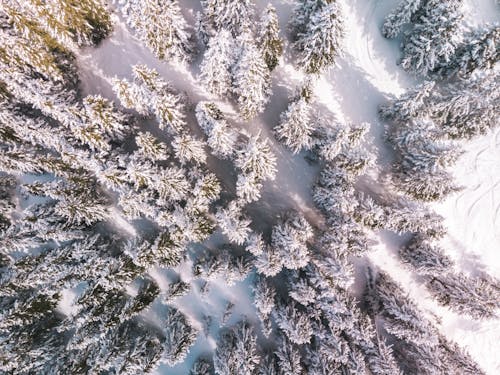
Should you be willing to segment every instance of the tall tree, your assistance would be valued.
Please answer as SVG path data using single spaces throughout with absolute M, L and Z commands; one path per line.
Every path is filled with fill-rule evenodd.
M 172 60 L 179 62 L 189 62 L 193 53 L 193 46 L 190 28 L 182 14 L 181 9 L 177 0 L 149 0 L 145 1 L 129 0 L 125 3 L 124 10 L 129 24 L 135 31 L 137 35 L 146 45 L 159 59 Z
M 255 43 L 251 40 L 243 41 L 239 58 L 233 69 L 234 75 L 233 86 L 233 90 L 237 97 L 240 113 L 244 119 L 251 119 L 264 110 L 271 94 L 271 86 L 269 70 L 261 53 Z
M 8 0 L 6 6 L 14 8 L 18 10 L 31 21 L 22 25 L 23 29 L 31 27 L 30 23 L 35 22 L 39 24 L 43 29 L 55 39 L 67 47 L 93 45 L 97 44 L 107 36 L 112 31 L 112 24 L 108 10 L 101 0 L 84 0 L 77 3 L 69 3 L 64 0 L 51 0 L 41 3 L 35 0 L 24 1 L 14 0 Z
M 260 361 L 260 356 L 257 350 L 257 338 L 251 326 L 247 323 L 243 321 L 230 329 L 221 333 L 215 353 L 214 360 L 215 373 L 218 375 L 230 375 L 235 374 L 250 375 L 254 374 L 257 367 Z
M 420 10 L 422 6 L 425 2 L 425 0 L 401 0 L 397 6 L 386 16 L 382 29 L 382 33 L 384 37 L 389 38 L 394 38 L 400 34 L 402 27 L 407 24 L 411 22 L 412 17 Z
M 342 10 L 336 2 L 332 1 L 311 13 L 305 29 L 297 34 L 297 40 L 294 45 L 294 47 L 298 53 L 298 66 L 307 73 L 317 74 L 334 64 L 335 60 L 342 53 L 342 42 L 344 30 Z
M 246 27 L 250 26 L 252 21 L 254 10 L 253 11 L 254 5 L 252 0 L 202 0 L 202 7 L 203 11 L 202 16 L 205 30 L 212 36 L 217 35 L 217 33 L 223 29 L 228 30 L 235 38 Z
M 235 45 L 234 39 L 229 31 L 223 29 L 210 39 L 207 49 L 203 57 L 203 60 L 200 66 L 200 80 L 209 92 L 221 96 L 225 95 L 231 91 L 232 79 L 232 70 L 236 60 Z
M 270 3 L 263 11 L 258 28 L 258 34 L 257 38 L 259 47 L 262 52 L 264 60 L 269 70 L 273 71 L 279 63 L 279 59 L 283 53 L 283 39 L 279 36 L 280 32 L 278 19 L 275 8 Z
M 429 0 L 424 3 L 422 8 L 415 17 L 411 31 L 405 33 L 402 50 L 403 54 L 400 64 L 406 70 L 414 74 L 426 75 L 438 68 L 449 63 L 459 44 L 459 39 L 460 23 L 462 16 L 460 8 L 462 4 L 462 0 L 448 0 L 444 1 L 436 0 Z
M 464 40 L 456 50 L 449 63 L 439 69 L 438 73 L 445 77 L 456 75 L 462 77 L 466 77 L 478 70 L 485 70 L 492 69 L 500 59 L 500 25 L 489 25 L 485 27 L 471 32 L 466 35 Z
M 310 99 L 306 96 L 302 95 L 296 95 L 290 102 L 286 110 L 280 114 L 280 121 L 278 125 L 274 130 L 277 138 L 281 141 L 295 153 L 299 152 L 303 149 L 310 149 L 313 145 L 313 138 L 312 134 L 313 130 L 311 115 Z

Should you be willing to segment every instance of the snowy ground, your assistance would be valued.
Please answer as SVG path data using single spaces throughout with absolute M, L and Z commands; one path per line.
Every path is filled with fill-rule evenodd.
M 377 118 L 377 106 L 392 95 L 398 95 L 418 83 L 397 66 L 399 51 L 398 42 L 384 40 L 379 31 L 383 18 L 398 0 L 345 0 L 346 21 L 345 56 L 339 60 L 338 65 L 320 78 L 316 86 L 318 102 L 328 108 L 340 122 L 368 122 L 371 126 L 370 136 L 380 165 L 386 165 L 390 159 L 390 153 L 382 141 L 383 125 Z M 477 274 L 484 271 L 500 278 L 500 265 L 498 251 L 500 244 L 500 130 L 469 143 L 454 172 L 464 190 L 434 207 L 446 220 L 450 235 L 445 240 L 447 249 L 463 270 Z M 287 104 L 287 98 L 303 77 L 293 68 L 288 45 L 284 60 L 273 76 L 273 96 L 267 111 L 245 127 L 252 133 L 260 131 L 272 141 L 273 150 L 277 155 L 279 172 L 276 180 L 265 185 L 262 200 L 250 208 L 254 221 L 264 220 L 290 207 L 301 209 L 312 222 L 318 218 L 309 191 L 318 170 L 306 162 L 302 155 L 294 156 L 274 140 L 271 131 Z M 109 81 L 115 76 L 131 77 L 131 65 L 142 63 L 154 68 L 177 88 L 186 92 L 193 103 L 210 98 L 199 86 L 196 79 L 198 60 L 188 69 L 182 69 L 157 60 L 149 51 L 133 38 L 123 23 L 117 18 L 114 33 L 97 48 L 84 50 L 78 57 L 85 93 L 99 94 L 116 100 Z M 500 374 L 500 359 L 496 354 L 497 344 L 500 340 L 500 321 L 479 322 L 458 316 L 437 305 L 411 274 L 404 270 L 395 255 L 396 249 L 393 236 L 381 232 L 380 243 L 370 255 L 371 260 L 387 271 L 406 288 L 424 310 L 442 319 L 441 329 L 448 337 L 467 349 L 489 375 Z M 220 318 L 228 300 L 234 302 L 236 307 L 229 323 L 235 322 L 242 315 L 255 320 L 250 294 L 249 279 L 228 289 L 223 282 L 213 284 L 208 295 L 202 296 L 196 283 L 191 293 L 177 301 L 177 305 L 202 330 L 204 313 L 214 317 L 207 337 L 201 332 L 186 362 L 172 368 L 161 366 L 157 374 L 184 375 L 198 355 L 209 352 L 214 349 Z M 471 23 L 476 24 L 498 20 L 498 6 L 494 0 L 468 0 L 467 7 Z M 293 0 L 272 0 L 279 14 L 281 29 L 285 30 L 293 4 Z M 181 0 L 188 21 L 193 24 L 194 13 L 199 9 L 199 1 Z M 164 287 L 172 275 L 157 269 L 153 275 Z M 186 282 L 191 278 L 190 270 L 184 268 L 176 270 Z M 269 1 L 259 0 L 256 5 L 261 10 Z

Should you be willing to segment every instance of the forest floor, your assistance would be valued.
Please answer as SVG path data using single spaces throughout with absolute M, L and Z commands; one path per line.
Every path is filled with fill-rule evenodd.
M 377 171 L 386 168 L 391 163 L 391 153 L 383 138 L 384 126 L 377 116 L 377 107 L 393 95 L 399 95 L 419 82 L 398 67 L 399 42 L 385 40 L 379 31 L 385 15 L 397 4 L 397 0 L 345 0 L 346 26 L 345 53 L 336 66 L 318 80 L 315 89 L 318 104 L 331 111 L 339 123 L 357 123 L 366 122 L 370 124 L 369 146 L 377 155 Z M 454 171 L 458 182 L 464 187 L 462 191 L 433 206 L 445 219 L 449 234 L 444 240 L 446 249 L 464 271 L 474 274 L 485 272 L 500 278 L 500 265 L 498 251 L 500 244 L 500 130 L 465 144 L 466 153 L 459 160 Z M 317 176 L 318 167 L 308 162 L 302 154 L 294 155 L 274 139 L 272 129 L 278 122 L 280 113 L 286 109 L 288 98 L 305 77 L 292 66 L 291 46 L 287 45 L 283 61 L 273 74 L 273 95 L 266 111 L 256 119 L 248 123 L 240 123 L 231 102 L 221 103 L 224 110 L 232 114 L 231 123 L 244 128 L 254 134 L 260 131 L 263 136 L 267 136 L 278 159 L 278 174 L 275 180 L 265 184 L 261 200 L 249 206 L 249 213 L 257 227 L 273 221 L 276 215 L 290 208 L 300 210 L 311 221 L 317 224 L 322 219 L 312 203 L 311 188 Z M 136 40 L 120 18 L 116 16 L 114 33 L 96 48 L 85 49 L 78 55 L 84 94 L 99 94 L 118 102 L 111 88 L 111 78 L 131 78 L 131 65 L 144 64 L 155 69 L 179 90 L 186 92 L 192 104 L 202 100 L 216 100 L 204 91 L 196 80 L 201 55 L 188 68 L 176 66 L 160 61 Z M 500 358 L 496 352 L 500 338 L 500 321 L 493 320 L 482 322 L 459 316 L 440 306 L 429 296 L 416 276 L 404 269 L 397 258 L 398 237 L 383 231 L 377 233 L 378 243 L 368 256 L 356 263 L 357 286 L 363 281 L 365 263 L 369 259 L 387 272 L 404 287 L 426 313 L 439 317 L 441 321 L 440 329 L 449 338 L 466 348 L 487 373 L 493 375 L 500 374 Z M 251 321 L 257 321 L 251 299 L 250 278 L 229 288 L 223 280 L 212 282 L 208 294 L 202 294 L 196 281 L 190 293 L 175 303 L 201 331 L 207 315 L 213 317 L 207 335 L 200 333 L 185 362 L 171 368 L 162 364 L 156 374 L 185 375 L 197 357 L 214 349 L 221 318 L 228 300 L 236 305 L 228 324 L 233 324 L 244 314 Z M 469 24 L 494 22 L 499 12 L 494 0 L 467 0 Z M 293 0 L 271 0 L 277 9 L 281 28 L 285 30 L 294 4 Z M 200 9 L 199 1 L 180 0 L 188 22 L 194 25 L 194 14 Z M 161 286 L 176 277 L 175 272 L 157 269 L 151 273 Z M 192 279 L 189 263 L 174 271 L 186 282 Z M 237 176 L 227 172 L 223 183 L 233 187 Z M 206 246 L 216 245 L 222 241 L 221 235 L 216 233 Z M 256 3 L 258 14 L 267 4 L 268 0 L 260 0 Z M 154 306 L 148 314 L 155 320 Z M 188 117 L 195 122 L 194 114 L 190 113 Z

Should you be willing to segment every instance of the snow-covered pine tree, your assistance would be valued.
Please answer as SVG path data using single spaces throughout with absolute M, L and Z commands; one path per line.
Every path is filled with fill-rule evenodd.
M 272 312 L 275 307 L 275 298 L 276 292 L 274 288 L 265 277 L 259 277 L 255 282 L 253 289 L 254 295 L 254 303 L 257 309 L 257 314 L 261 322 L 263 334 L 267 337 L 269 337 L 272 331 L 272 327 L 271 323 L 270 318 Z
M 259 48 L 263 55 L 264 60 L 269 70 L 273 71 L 279 63 L 279 60 L 283 53 L 284 44 L 283 39 L 279 36 L 280 32 L 278 19 L 274 5 L 269 4 L 263 11 L 258 28 L 258 34 L 257 39 Z
M 493 110 L 499 105 L 500 97 L 500 91 L 495 83 L 500 74 L 493 70 L 470 78 L 470 79 L 438 86 L 432 83 L 426 83 L 407 93 L 400 98 L 393 101 L 386 105 L 381 106 L 380 111 L 381 116 L 402 125 L 413 118 L 426 119 L 430 118 L 451 138 L 469 138 L 486 133 L 489 129 L 498 125 L 498 114 Z
M 12 252 L 27 253 L 36 248 L 43 249 L 52 241 L 56 243 L 65 243 L 69 241 L 75 240 L 83 237 L 82 226 L 68 225 L 67 220 L 56 213 L 54 207 L 55 201 L 48 201 L 42 204 L 34 204 L 27 207 L 19 213 L 15 225 L 11 225 L 1 232 L 3 237 L 0 241 L 0 252 L 4 254 L 8 254 Z
M 310 315 L 306 312 L 300 310 L 298 304 L 293 303 L 289 303 L 286 305 L 278 305 L 273 314 L 277 325 L 280 329 L 292 343 L 299 345 L 309 343 L 313 334 L 313 327 Z
M 405 264 L 422 276 L 429 291 L 435 296 L 439 303 L 459 313 L 468 315 L 476 319 L 492 318 L 497 316 L 500 306 L 496 297 L 499 291 L 500 283 L 489 277 L 470 277 L 454 270 L 454 263 L 449 257 L 445 255 L 444 250 L 424 237 L 416 235 L 409 243 L 400 250 L 400 256 Z
M 448 85 L 436 92 L 430 97 L 428 109 L 430 117 L 452 138 L 464 138 L 468 139 L 478 135 L 484 134 L 500 124 L 498 111 L 494 110 L 500 105 L 500 90 L 497 83 L 500 77 L 500 73 L 494 70 L 468 80 Z
M 162 357 L 163 348 L 162 343 L 163 338 L 162 333 L 148 322 L 143 319 L 134 319 L 125 322 L 121 325 L 118 330 L 112 332 L 105 338 L 106 344 L 105 348 L 93 347 L 94 351 L 100 354 L 95 361 L 95 366 L 89 370 L 99 373 L 114 372 L 126 375 L 130 375 L 150 372 L 157 367 Z M 74 367 L 74 371 L 78 371 L 81 367 L 85 368 L 85 361 Z M 60 372 L 67 369 L 61 368 Z
M 177 298 L 186 295 L 191 289 L 191 284 L 187 282 L 183 281 L 179 279 L 179 280 L 173 282 L 169 284 L 167 289 L 165 292 L 164 296 L 164 300 L 167 304 L 171 302 Z
M 442 238 L 446 233 L 443 223 L 443 217 L 430 210 L 423 204 L 395 194 L 389 194 L 384 197 L 375 194 L 375 198 L 362 194 L 358 197 L 358 205 L 354 216 L 355 220 L 370 228 L 382 228 L 393 231 L 399 234 L 410 233 L 417 233 L 422 234 L 431 238 Z M 390 192 L 390 187 L 386 186 L 386 192 Z
M 270 72 L 262 54 L 250 35 L 246 35 L 247 31 L 240 40 L 241 49 L 238 60 L 233 68 L 233 91 L 236 95 L 241 115 L 246 120 L 253 118 L 258 114 L 263 112 L 271 94 L 271 89 Z
M 356 345 L 365 358 L 366 367 L 375 375 L 403 375 L 394 357 L 392 348 L 386 342 L 382 336 L 377 333 L 375 322 L 370 319 L 366 314 L 360 312 L 352 327 L 346 330 L 346 335 L 351 345 Z
M 459 190 L 446 168 L 455 163 L 462 152 L 458 145 L 446 141 L 443 136 L 443 132 L 439 130 L 432 121 L 416 119 L 400 125 L 389 136 L 390 141 L 394 146 L 398 157 L 397 162 L 394 166 L 394 172 L 393 179 L 394 183 L 399 190 L 417 199 L 426 201 L 439 200 L 450 194 Z
M 159 59 L 172 60 L 179 62 L 190 62 L 193 52 L 193 43 L 190 28 L 181 12 L 180 6 L 177 0 L 149 0 L 145 1 L 131 0 L 127 0 L 123 8 L 128 23 L 134 30 L 139 39 L 145 43 Z
M 291 33 L 292 38 L 293 42 L 297 40 L 298 34 L 305 32 L 310 21 L 311 16 L 325 6 L 329 4 L 333 0 L 297 0 L 291 16 L 289 22 L 288 27 Z
M 290 101 L 286 110 L 280 114 L 280 122 L 274 130 L 277 138 L 281 141 L 295 153 L 299 152 L 303 149 L 310 149 L 313 143 L 312 134 L 313 128 L 311 122 L 311 118 L 310 114 L 311 110 L 309 100 L 308 98 L 301 95 L 299 95 Z
M 277 275 L 283 268 L 283 261 L 282 256 L 277 249 L 272 246 L 267 245 L 263 248 L 262 252 L 257 255 L 254 262 L 257 272 L 265 276 L 270 277 Z
M 425 2 L 425 0 L 400 0 L 399 4 L 386 16 L 382 29 L 382 35 L 387 38 L 394 38 L 400 34 L 402 27 L 411 22 L 413 16 L 420 10 L 422 6 Z
M 169 153 L 168 146 L 164 143 L 160 141 L 149 132 L 139 132 L 135 138 L 135 142 L 139 148 L 139 152 L 145 157 L 153 161 L 166 160 L 170 157 Z
M 278 375 L 300 375 L 304 373 L 304 369 L 301 362 L 301 354 L 299 348 L 284 336 L 280 335 L 278 340 L 277 347 L 274 353 L 277 359 Z
M 258 354 L 257 338 L 251 326 L 247 322 L 242 321 L 230 329 L 222 332 L 219 337 L 214 357 L 214 366 L 216 375 L 231 375 L 235 374 L 250 375 L 254 374 L 261 359 L 259 352 Z
M 328 1 L 328 4 L 321 6 L 311 14 L 304 30 L 297 34 L 297 40 L 294 44 L 294 48 L 299 53 L 297 65 L 308 74 L 319 74 L 334 63 L 336 58 L 342 53 L 342 42 L 344 30 L 344 24 L 342 10 L 339 4 L 335 1 Z
M 379 111 L 380 116 L 384 119 L 393 121 L 397 123 L 405 123 L 413 118 L 424 117 L 428 114 L 428 109 L 430 105 L 432 94 L 435 89 L 435 82 L 427 81 L 420 85 L 419 85 L 414 89 L 408 91 L 398 98 L 393 100 L 386 104 L 380 106 Z
M 271 238 L 271 245 L 280 255 L 284 267 L 290 269 L 299 269 L 305 267 L 308 263 L 310 258 L 308 246 L 307 242 L 315 235 L 312 227 L 303 216 L 296 212 L 290 211 L 285 214 L 282 221 L 273 227 Z
M 210 93 L 220 96 L 224 96 L 231 91 L 233 76 L 232 71 L 237 58 L 235 41 L 229 30 L 223 29 L 209 40 L 208 48 L 205 52 L 200 67 L 200 73 L 199 78 L 201 82 Z
M 260 133 L 254 136 L 250 136 L 247 141 L 243 143 L 237 151 L 235 162 L 235 166 L 241 170 L 245 174 L 254 173 L 257 179 L 262 180 L 274 180 L 277 171 L 276 168 L 276 157 L 272 152 L 267 139 L 262 139 Z
M 400 64 L 407 71 L 415 74 L 426 75 L 442 66 L 449 63 L 459 44 L 460 30 L 460 22 L 462 18 L 461 8 L 463 0 L 427 0 L 415 16 L 412 29 L 405 33 L 402 50 L 403 55 Z
M 415 304 L 395 282 L 386 274 L 379 272 L 374 278 L 371 272 L 368 282 L 366 296 L 371 312 L 377 319 L 393 340 L 393 348 L 395 357 L 404 372 L 423 374 L 427 375 L 451 372 L 471 375 L 476 374 L 483 374 L 483 372 L 466 353 L 440 335 L 435 327 L 422 313 Z
M 183 164 L 190 162 L 197 164 L 202 164 L 206 163 L 206 155 L 203 142 L 186 133 L 184 133 L 174 137 L 172 144 L 175 154 L 178 160 Z
M 197 332 L 190 324 L 185 315 L 175 308 L 170 308 L 167 313 L 163 323 L 165 336 L 164 347 L 164 351 L 162 357 L 169 366 L 172 366 L 183 361 L 186 357 L 197 336 Z
M 252 22 L 254 11 L 254 5 L 252 0 L 202 0 L 201 3 L 203 11 L 202 14 L 202 20 L 203 28 L 210 37 L 212 37 L 222 30 L 224 29 L 229 31 L 234 37 L 238 36 L 244 28 L 252 26 Z
M 500 306 L 498 299 L 498 295 L 500 291 L 500 283 L 488 277 L 468 277 L 463 274 L 450 272 L 440 277 L 433 277 L 429 279 L 426 285 L 429 290 L 441 304 L 461 314 L 465 314 L 477 319 L 486 319 L 498 317 Z
M 211 375 L 214 373 L 213 364 L 212 360 L 208 358 L 200 357 L 194 363 L 190 371 L 189 375 Z
M 2 233 L 2 237 L 7 229 L 12 225 L 12 219 L 11 215 L 15 208 L 15 205 L 13 197 L 13 191 L 17 184 L 17 182 L 13 176 L 7 175 L 2 175 L 0 178 L 0 233 Z
M 243 245 L 249 235 L 251 230 L 249 226 L 251 222 L 242 212 L 242 207 L 240 207 L 237 201 L 232 201 L 227 208 L 221 208 L 216 212 L 216 217 L 218 224 L 222 231 L 222 233 L 226 235 L 230 241 L 238 245 Z
M 215 155 L 222 158 L 229 158 L 233 157 L 236 149 L 236 143 L 238 139 L 238 133 L 229 126 L 222 112 L 214 103 L 208 102 L 199 102 L 196 107 L 196 117 L 199 125 L 208 137 L 207 142 Z
M 433 244 L 430 240 L 421 235 L 416 235 L 403 247 L 398 251 L 403 262 L 408 265 L 420 275 L 426 275 L 437 276 L 453 270 L 454 264 L 452 260 L 447 256 L 445 254 L 442 248 Z
M 27 17 L 30 22 L 38 23 L 40 27 L 52 37 L 67 47 L 81 46 L 96 45 L 108 35 L 112 29 L 112 24 L 108 10 L 101 0 L 86 0 L 80 1 L 76 4 L 70 3 L 64 0 L 51 0 L 41 3 L 35 0 L 22 1 L 16 0 L 8 0 L 5 5 L 14 9 Z M 30 28 L 32 25 L 23 24 L 23 28 Z
M 476 71 L 492 69 L 500 59 L 500 27 L 497 23 L 493 25 L 488 25 L 480 29 L 474 30 L 466 35 L 463 42 L 459 45 L 454 54 L 451 58 L 448 64 L 439 69 L 438 73 L 442 76 L 447 77 L 457 75 L 461 77 L 466 77 Z
M 5 6 L 0 8 L 0 21 L 2 26 L 0 32 L 0 39 L 2 47 L 0 49 L 0 79 L 3 83 L 3 91 L 8 92 L 18 100 L 31 103 L 36 107 L 43 110 L 56 103 L 72 104 L 76 98 L 76 92 L 75 87 L 78 81 L 73 55 L 56 40 L 46 33 L 39 24 L 30 19 L 12 7 Z
M 113 83 L 113 88 L 120 100 L 123 106 L 134 109 L 139 113 L 146 116 L 154 115 L 158 122 L 161 130 L 168 126 L 171 133 L 179 133 L 185 129 L 184 99 L 181 95 L 177 94 L 169 84 L 161 78 L 156 70 L 150 69 L 144 65 L 133 65 L 134 83 L 130 83 L 126 80 L 121 80 L 115 79 Z
M 205 280 L 210 281 L 219 278 L 223 279 L 230 286 L 234 284 L 235 282 L 244 280 L 248 275 L 251 270 L 251 264 L 246 256 L 237 256 L 234 254 L 235 250 L 228 247 L 214 252 L 204 252 L 196 261 L 193 265 L 193 272 L 195 276 L 204 278 Z
M 22 301 L 18 300 L 16 305 L 17 311 L 8 311 L 6 304 L 11 303 L 16 303 L 16 297 L 3 295 L 0 299 L 0 304 L 2 308 L 2 314 L 0 318 L 0 340 L 3 349 L 1 354 L 0 371 L 7 373 L 15 373 L 21 371 L 29 371 L 33 373 L 42 373 L 51 367 L 47 359 L 57 353 L 61 353 L 64 345 L 64 338 L 56 333 L 56 329 L 61 321 L 61 316 L 56 311 L 58 303 L 61 298 L 60 293 L 50 293 L 49 295 L 39 294 L 30 294 Z
M 271 353 L 266 353 L 268 354 L 263 354 L 257 374 L 260 375 L 278 375 L 278 372 L 276 360 L 275 356 Z
M 306 278 L 302 278 L 298 276 L 298 273 L 296 273 L 294 278 L 291 278 L 289 282 L 290 287 L 289 296 L 295 301 L 299 303 L 304 306 L 308 306 L 315 303 L 316 299 L 318 296 L 315 289 L 311 286 Z
M 1 282 L 5 292 L 14 291 L 21 296 L 24 291 L 35 289 L 37 293 L 49 295 L 52 291 L 75 287 L 78 283 L 91 278 L 98 279 L 105 274 L 111 262 L 102 253 L 104 248 L 110 245 L 97 236 L 91 236 L 87 235 L 84 239 L 52 249 L 48 249 L 39 255 L 24 257 L 14 263 L 9 267 L 9 271 Z M 49 248 L 51 243 L 47 241 L 44 245 Z

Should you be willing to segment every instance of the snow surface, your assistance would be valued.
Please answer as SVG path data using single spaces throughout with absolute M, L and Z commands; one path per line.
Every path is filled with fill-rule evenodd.
M 333 113 L 339 122 L 370 123 L 370 141 L 378 158 L 379 167 L 387 166 L 391 159 L 391 152 L 383 141 L 383 125 L 377 117 L 377 107 L 393 95 L 398 95 L 419 83 L 396 65 L 399 55 L 399 42 L 385 40 L 379 31 L 385 15 L 397 4 L 398 0 L 352 0 L 344 2 L 346 20 L 345 55 L 337 61 L 339 65 L 320 77 L 315 87 L 318 103 Z M 500 130 L 467 143 L 465 155 L 458 162 L 454 171 L 458 182 L 464 186 L 463 191 L 433 206 L 444 218 L 450 233 L 444 241 L 446 249 L 464 271 L 476 274 L 486 272 L 500 278 L 500 263 L 498 253 L 500 242 Z M 312 202 L 310 190 L 319 170 L 307 162 L 301 154 L 295 156 L 274 140 L 271 129 L 278 124 L 279 114 L 286 108 L 288 97 L 305 77 L 293 67 L 290 45 L 286 45 L 285 57 L 273 75 L 273 95 L 266 111 L 255 120 L 245 124 L 240 123 L 230 102 L 220 103 L 230 116 L 231 123 L 254 134 L 258 132 L 268 137 L 278 160 L 278 174 L 275 180 L 265 183 L 261 200 L 248 207 L 256 228 L 264 227 L 281 212 L 291 207 L 301 210 L 311 222 L 318 224 L 322 220 Z M 199 86 L 196 79 L 200 57 L 189 67 L 178 67 L 157 59 L 133 37 L 122 20 L 116 16 L 114 33 L 96 48 L 81 50 L 78 58 L 84 93 L 97 94 L 116 100 L 110 84 L 113 76 L 131 78 L 131 65 L 142 63 L 154 68 L 178 89 L 186 92 L 192 102 L 214 99 Z M 437 317 L 441 331 L 449 338 L 466 348 L 487 373 L 493 375 L 500 374 L 500 358 L 496 352 L 500 338 L 500 320 L 481 322 L 459 316 L 438 305 L 413 275 L 403 268 L 396 255 L 399 242 L 397 237 L 383 231 L 378 234 L 379 243 L 367 257 L 399 282 L 433 320 Z M 200 281 L 195 281 L 189 294 L 175 301 L 175 305 L 186 314 L 200 333 L 185 362 L 174 367 L 160 366 L 156 373 L 172 375 L 187 374 L 190 367 L 199 355 L 208 354 L 214 350 L 221 318 L 227 302 L 231 301 L 236 305 L 228 324 L 235 323 L 243 314 L 252 321 L 256 321 L 250 290 L 251 275 L 246 280 L 229 287 L 221 280 L 212 281 L 208 294 L 202 296 Z M 493 0 L 467 0 L 468 22 L 472 25 L 499 20 L 498 4 Z M 188 263 L 173 271 L 153 270 L 152 275 L 163 289 L 178 275 L 185 281 L 191 281 L 192 276 Z M 284 33 L 294 4 L 294 0 L 273 0 Z M 194 25 L 194 13 L 200 9 L 199 1 L 180 0 L 186 19 Z M 206 337 L 202 331 L 204 314 L 214 317 Z M 362 277 L 364 264 L 361 260 L 356 265 L 357 286 Z M 235 176 L 224 176 L 223 185 L 234 186 Z M 158 319 L 156 305 L 145 314 L 153 320 Z M 269 1 L 260 0 L 255 2 L 259 13 Z M 223 241 L 219 233 L 212 240 L 214 246 Z M 135 230 L 124 221 L 121 226 L 128 232 Z M 65 303 L 63 310 L 68 312 L 72 307 Z

